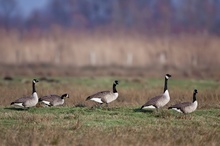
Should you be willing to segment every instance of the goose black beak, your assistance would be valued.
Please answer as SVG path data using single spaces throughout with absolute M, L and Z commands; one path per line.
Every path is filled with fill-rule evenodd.
M 33 79 L 34 84 L 35 83 L 40 82 L 36 79 Z
M 196 90 L 195 88 L 194 93 L 198 93 L 197 88 Z
M 119 84 L 118 80 L 115 80 L 115 83 L 116 85 Z

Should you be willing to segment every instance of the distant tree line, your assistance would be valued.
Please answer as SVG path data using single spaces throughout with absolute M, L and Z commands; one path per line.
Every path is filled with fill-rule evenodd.
M 44 9 L 33 11 L 31 15 L 27 18 L 23 18 L 19 11 L 17 0 L 0 0 L 0 27 L 9 30 L 12 28 L 20 30 L 31 30 L 35 29 L 43 31 L 49 30 L 55 26 L 57 26 L 66 29 L 95 29 L 101 27 L 111 28 L 115 29 L 119 28 L 143 30 L 151 32 L 157 32 L 174 33 L 187 32 L 191 33 L 200 32 L 205 32 L 209 33 L 220 34 L 220 0 L 49 0 L 48 4 Z

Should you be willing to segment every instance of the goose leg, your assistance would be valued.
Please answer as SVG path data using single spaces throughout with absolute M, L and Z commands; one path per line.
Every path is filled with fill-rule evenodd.
M 106 105 L 106 109 L 109 109 L 109 106 L 107 102 Z
M 100 103 L 98 107 L 101 108 L 102 107 L 102 103 Z

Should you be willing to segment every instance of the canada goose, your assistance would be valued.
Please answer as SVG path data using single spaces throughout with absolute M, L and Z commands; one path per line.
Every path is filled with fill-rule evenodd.
M 191 112 L 195 111 L 198 105 L 197 99 L 196 98 L 196 94 L 198 93 L 196 89 L 195 88 L 193 95 L 193 101 L 191 102 L 185 102 L 173 105 L 168 108 L 168 109 L 172 109 L 185 114 L 187 113 L 191 113 Z
M 94 101 L 101 104 L 104 103 L 106 103 L 107 107 L 109 105 L 107 104 L 117 99 L 118 95 L 118 93 L 116 89 L 116 85 L 118 85 L 119 84 L 117 80 L 115 80 L 113 84 L 113 91 L 102 91 L 94 94 L 90 96 L 88 96 L 86 100 L 89 100 Z
M 35 84 L 39 81 L 35 79 L 33 79 L 32 82 L 32 91 L 33 89 L 32 94 L 31 96 L 27 96 L 19 98 L 10 104 L 18 107 L 27 108 L 35 106 L 38 102 L 38 96 L 35 88 Z
M 164 92 L 163 94 L 152 98 L 145 103 L 141 108 L 141 109 L 148 108 L 154 108 L 158 109 L 166 105 L 170 100 L 169 91 L 168 93 L 168 88 L 167 84 L 168 80 L 171 76 L 170 74 L 166 74 L 165 77 Z
M 69 98 L 69 95 L 67 94 L 63 94 L 62 96 L 54 95 L 42 96 L 44 97 L 39 98 L 39 102 L 41 102 L 45 104 L 45 105 L 52 106 L 56 106 L 64 104 L 64 99 L 65 97 Z

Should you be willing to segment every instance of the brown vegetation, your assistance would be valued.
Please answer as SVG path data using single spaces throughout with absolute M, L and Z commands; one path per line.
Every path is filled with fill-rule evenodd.
M 138 108 L 148 99 L 160 93 L 163 89 L 162 85 L 163 81 L 155 83 L 155 82 L 150 83 L 142 78 L 119 78 L 121 82 L 118 87 L 119 97 L 116 101 L 109 104 L 110 109 L 89 109 L 95 104 L 85 100 L 87 96 L 97 91 L 111 88 L 110 83 L 104 77 L 100 78 L 81 78 L 74 81 L 71 77 L 60 80 L 59 78 L 54 79 L 57 82 L 46 82 L 42 80 L 36 85 L 37 91 L 39 96 L 50 94 L 52 93 L 60 95 L 64 93 L 70 93 L 70 98 L 66 99 L 64 107 L 46 108 L 40 107 L 27 110 L 14 110 L 9 108 L 10 102 L 23 95 L 29 95 L 31 92 L 31 82 L 25 78 L 21 80 L 16 78 L 11 81 L 0 81 L 0 91 L 1 95 L 0 100 L 1 123 L 0 128 L 1 128 L 0 139 L 2 145 L 93 145 L 160 145 L 164 146 L 171 145 L 218 145 L 220 136 L 219 131 L 219 115 L 218 110 L 220 107 L 219 102 L 219 88 L 216 84 L 214 87 L 205 86 L 205 90 L 201 88 L 206 84 L 199 82 L 199 92 L 197 97 L 199 102 L 199 106 L 197 111 L 186 116 L 166 110 L 167 106 L 177 102 L 187 101 L 191 101 L 193 89 L 189 89 L 190 87 L 185 87 L 179 82 L 177 87 L 170 79 L 170 87 L 171 102 L 158 113 L 154 112 L 134 112 Z M 77 105 L 85 105 L 86 107 L 79 108 L 75 107 Z M 98 81 L 103 81 L 99 85 Z
M 69 107 L 80 105 L 91 106 L 95 104 L 89 101 L 85 101 L 86 97 L 98 91 L 105 90 L 111 90 L 112 86 L 111 81 L 115 80 L 103 77 L 68 77 L 60 79 L 60 78 L 47 81 L 42 79 L 40 81 L 36 86 L 38 93 L 39 97 L 49 94 L 56 94 L 61 95 L 67 92 L 71 97 L 66 99 L 68 101 L 64 104 Z M 163 89 L 163 79 L 159 81 L 157 80 L 153 81 L 149 81 L 144 78 L 132 77 L 128 78 L 122 77 L 116 77 L 120 82 L 118 88 L 120 96 L 116 101 L 109 105 L 113 107 L 130 106 L 141 106 L 149 98 L 162 93 Z M 170 79 L 169 91 L 171 98 L 170 104 L 183 101 L 192 101 L 193 88 L 197 88 L 199 92 L 198 95 L 199 104 L 199 108 L 220 108 L 219 102 L 220 98 L 220 92 L 218 84 L 219 82 L 210 83 L 203 81 L 192 81 L 188 80 L 189 83 L 181 83 L 184 81 L 176 79 Z M 24 79 L 14 79 L 14 81 L 7 81 L 1 82 L 0 87 L 1 98 L 0 103 L 1 106 L 8 106 L 14 100 L 19 97 L 26 95 L 30 95 L 32 89 L 30 80 Z
M 0 34 L 1 43 L 0 46 L 0 51 L 1 73 L 8 73 L 12 69 L 11 73 L 16 69 L 22 73 L 20 67 L 25 67 L 30 70 L 36 70 L 33 68 L 43 68 L 38 72 L 54 74 L 65 74 L 65 72 L 73 75 L 73 69 L 79 68 L 88 69 L 104 67 L 111 67 L 112 71 L 116 67 L 120 68 L 138 70 L 143 73 L 150 72 L 154 72 L 160 70 L 171 70 L 176 71 L 184 75 L 189 75 L 202 76 L 207 75 L 216 76 L 219 71 L 220 58 L 218 58 L 220 42 L 217 36 L 189 34 L 162 36 L 148 35 L 136 32 L 118 31 L 116 34 L 109 31 L 93 31 L 89 32 L 73 31 L 65 32 L 56 28 L 51 34 L 39 34 L 35 32 L 25 35 L 14 32 L 7 33 L 2 30 Z M 34 74 L 37 72 L 32 72 L 30 74 Z M 24 75 L 26 71 L 22 71 Z

